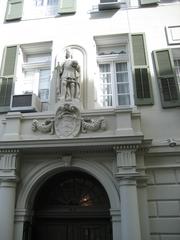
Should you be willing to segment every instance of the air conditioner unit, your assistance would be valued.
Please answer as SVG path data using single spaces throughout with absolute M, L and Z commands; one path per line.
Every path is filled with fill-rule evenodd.
M 18 95 L 14 95 L 12 96 L 11 105 L 11 111 L 28 112 L 37 112 L 41 111 L 41 103 L 39 97 L 32 93 L 28 94 Z
M 104 10 L 119 9 L 120 7 L 120 2 L 117 0 L 100 0 L 100 2 L 98 6 L 99 10 Z

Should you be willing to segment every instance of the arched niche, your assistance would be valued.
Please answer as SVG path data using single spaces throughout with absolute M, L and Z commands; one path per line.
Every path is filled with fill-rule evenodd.
M 87 55 L 85 50 L 82 46 L 76 45 L 67 45 L 63 50 L 65 56 L 65 51 L 67 48 L 70 49 L 71 52 L 74 59 L 78 61 L 79 64 L 81 69 L 80 82 L 80 96 L 81 106 L 85 108 L 87 105 L 87 98 L 86 100 L 87 92 L 87 59 Z

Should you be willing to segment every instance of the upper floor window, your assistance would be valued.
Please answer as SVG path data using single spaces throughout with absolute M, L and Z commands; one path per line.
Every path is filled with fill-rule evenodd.
M 115 62 L 111 62 L 102 64 L 99 64 L 100 84 L 100 102 L 103 107 L 114 106 L 127 105 L 125 106 L 130 105 L 130 90 L 129 86 L 128 67 L 128 63 L 126 62 Z
M 128 0 L 128 6 L 131 7 L 147 6 L 151 6 L 161 4 L 168 4 L 178 2 L 180 2 L 180 0 Z
M 156 65 L 157 78 L 160 92 L 161 100 L 163 108 L 175 107 L 180 106 L 180 91 L 179 87 L 180 81 L 179 83 L 180 77 L 180 49 L 178 48 L 174 48 L 170 49 L 162 49 L 154 51 L 155 67 Z
M 14 91 L 14 95 L 24 94 L 31 93 L 36 94 L 40 99 L 42 105 L 42 109 L 46 109 L 47 103 L 49 99 L 49 93 L 51 73 L 51 47 L 52 43 L 50 42 L 46 42 L 44 43 L 32 44 L 22 45 L 20 46 L 19 51 L 17 62 L 16 79 Z
M 180 89 L 180 48 L 172 48 L 171 51 L 172 49 L 172 54 L 174 63 L 176 78 L 177 78 L 177 82 L 179 86 L 179 91 Z
M 6 21 L 10 21 L 24 19 L 30 19 L 48 17 L 57 15 L 62 14 L 75 13 L 76 11 L 76 0 L 26 0 L 8 0 L 7 4 L 7 8 L 5 18 Z
M 53 16 L 57 14 L 58 12 L 58 0 L 35 0 L 31 1 L 26 1 L 24 5 L 23 18 L 35 18 L 49 16 Z
M 128 53 L 127 42 L 127 38 L 123 44 L 119 41 L 117 37 L 113 36 L 109 38 L 103 37 L 95 37 L 97 48 L 97 57 L 98 75 L 97 92 L 98 104 L 102 107 L 128 106 L 133 103 L 132 92 L 132 78 L 130 68 Z
M 126 34 L 117 35 L 101 36 L 96 36 L 95 38 L 97 53 L 97 57 L 98 77 L 96 85 L 97 99 L 97 105 L 103 107 L 111 107 L 128 106 L 136 104 L 137 105 L 149 105 L 153 104 L 153 99 L 151 83 L 151 79 L 149 71 L 148 61 L 146 51 L 146 47 L 145 38 L 144 34 L 138 33 L 140 34 L 132 34 L 129 36 Z

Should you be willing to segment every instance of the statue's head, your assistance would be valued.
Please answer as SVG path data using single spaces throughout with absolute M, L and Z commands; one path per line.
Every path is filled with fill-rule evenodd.
M 66 51 L 65 57 L 66 59 L 71 58 L 72 58 L 72 56 L 71 52 L 69 48 L 67 48 Z

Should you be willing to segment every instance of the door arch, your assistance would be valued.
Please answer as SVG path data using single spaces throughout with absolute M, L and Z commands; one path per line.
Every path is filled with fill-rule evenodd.
M 110 202 L 104 187 L 93 177 L 87 173 L 76 170 L 66 171 L 55 175 L 49 178 L 42 186 L 37 193 L 34 202 L 34 215 L 32 223 L 32 235 L 31 240 L 43 239 L 44 240 L 87 240 L 112 240 L 110 212 Z

